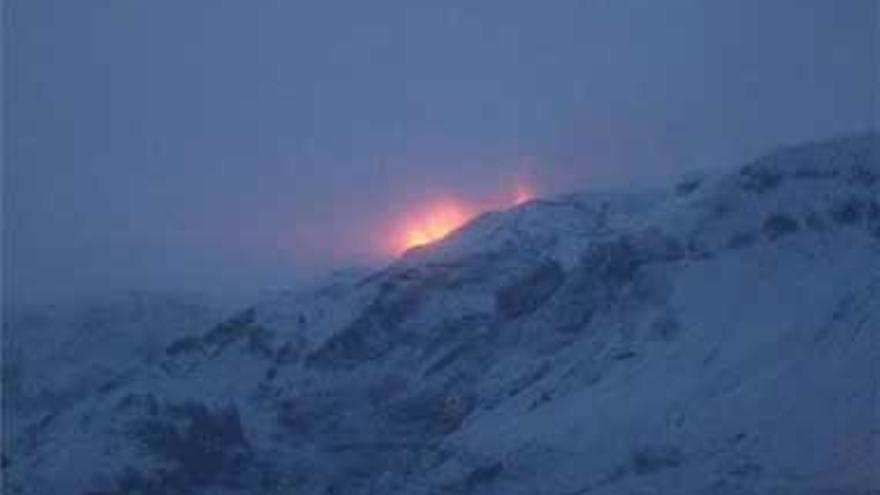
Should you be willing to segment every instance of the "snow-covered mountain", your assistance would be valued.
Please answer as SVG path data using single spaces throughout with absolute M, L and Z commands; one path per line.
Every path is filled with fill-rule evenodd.
M 668 191 L 586 194 L 530 202 L 507 211 L 485 214 L 437 244 L 413 250 L 381 271 L 260 303 L 209 329 L 170 342 L 155 360 L 130 354 L 128 366 L 72 400 L 8 428 L 3 442 L 5 490 L 13 494 L 540 494 L 880 494 L 880 402 L 880 136 L 863 134 L 779 150 L 720 177 L 684 180 Z M 7 417 L 16 417 L 22 402 L 6 400 Z M 72 365 L 62 359 L 50 369 L 59 377 Z
M 45 303 L 21 305 L 7 304 L 3 312 L 3 418 L 4 436 L 10 441 L 34 422 L 52 416 L 116 380 L 124 379 L 138 367 L 161 359 L 165 346 L 191 332 L 208 328 L 224 314 L 224 310 L 202 297 L 191 294 L 176 294 L 142 291 L 122 291 L 103 296 L 92 295 Z

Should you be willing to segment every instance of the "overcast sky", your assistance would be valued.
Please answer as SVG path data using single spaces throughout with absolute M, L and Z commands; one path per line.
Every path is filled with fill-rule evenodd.
M 521 174 L 543 194 L 626 184 L 657 184 L 685 171 L 729 167 L 772 146 L 867 129 L 876 110 L 878 16 L 876 0 L 555 0 L 349 1 L 327 0 L 5 0 L 4 5 L 4 278 L 6 293 L 36 296 L 116 288 L 247 289 L 288 285 L 326 268 L 377 262 L 389 255 L 378 249 L 389 223 L 430 195 L 450 195 L 476 201 L 499 196 Z

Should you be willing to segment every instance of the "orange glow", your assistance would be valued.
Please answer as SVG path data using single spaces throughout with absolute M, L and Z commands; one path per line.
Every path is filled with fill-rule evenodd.
M 532 200 L 537 196 L 532 185 L 520 177 L 513 183 L 513 187 L 505 194 L 492 200 L 475 203 L 467 202 L 451 197 L 430 201 L 404 217 L 391 237 L 394 254 L 400 254 L 412 248 L 431 244 L 443 238 L 469 221 L 483 211 L 506 208 Z
M 521 180 L 518 180 L 515 187 L 514 200 L 514 205 L 518 205 L 534 199 L 536 195 L 533 190 L 528 184 Z
M 398 242 L 401 251 L 434 242 L 442 238 L 468 221 L 473 215 L 469 208 L 459 202 L 451 200 L 447 200 L 429 206 L 420 213 L 409 219 L 404 226 Z

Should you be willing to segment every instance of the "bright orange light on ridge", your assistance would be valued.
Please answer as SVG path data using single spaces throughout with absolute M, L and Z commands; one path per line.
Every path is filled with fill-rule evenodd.
M 517 182 L 515 188 L 514 201 L 514 205 L 518 205 L 531 200 L 535 198 L 535 194 L 531 187 L 521 180 Z
M 401 239 L 399 243 L 403 251 L 414 247 L 432 243 L 442 238 L 468 221 L 473 215 L 463 204 L 449 200 L 429 206 L 420 214 L 406 222 Z
M 504 199 L 500 198 L 477 205 L 449 197 L 428 203 L 414 212 L 407 215 L 398 227 L 393 237 L 393 251 L 398 254 L 415 247 L 422 246 L 438 241 L 463 225 L 483 211 L 491 209 L 504 208 L 524 203 L 535 198 L 536 194 L 532 186 L 520 177 L 514 184 L 513 190 Z

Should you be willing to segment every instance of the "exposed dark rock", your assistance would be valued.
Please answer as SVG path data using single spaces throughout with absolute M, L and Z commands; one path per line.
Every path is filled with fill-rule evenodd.
M 473 400 L 468 394 L 451 394 L 427 391 L 421 394 L 406 398 L 390 405 L 386 412 L 389 425 L 394 428 L 404 433 L 417 433 L 421 435 L 433 435 L 446 434 L 458 429 L 461 423 L 470 413 L 474 406 Z
M 254 308 L 250 308 L 224 322 L 219 324 L 212 330 L 202 337 L 202 344 L 206 347 L 210 349 L 212 354 L 216 354 L 233 342 L 248 335 L 254 330 L 255 312 Z
M 817 231 L 826 227 L 826 223 L 822 216 L 818 212 L 812 211 L 807 214 L 805 218 L 805 222 L 806 226 Z
M 768 167 L 756 164 L 752 164 L 742 168 L 740 174 L 740 184 L 742 189 L 762 194 L 777 188 L 782 184 L 783 180 L 782 174 Z
M 147 449 L 158 461 L 167 464 L 170 468 L 158 470 L 146 481 L 139 481 L 143 487 L 162 487 L 154 493 L 184 493 L 193 488 L 213 486 L 237 486 L 241 477 L 251 468 L 255 460 L 251 447 L 245 436 L 237 410 L 233 407 L 220 411 L 212 411 L 203 405 L 194 403 L 166 406 L 160 415 L 133 420 L 129 429 L 131 436 Z M 132 476 L 130 471 L 120 479 L 120 493 L 133 493 L 121 485 L 148 478 L 140 475 Z
M 201 338 L 194 336 L 189 336 L 177 340 L 171 343 L 166 349 L 166 354 L 170 357 L 175 357 L 197 352 L 202 350 Z
M 836 222 L 843 225 L 851 225 L 859 222 L 862 218 L 866 208 L 864 202 L 856 198 L 851 198 L 835 205 L 834 205 L 831 212 L 831 216 L 834 220 Z
M 265 378 L 267 381 L 271 381 L 275 379 L 277 377 L 278 373 L 278 368 L 273 366 L 267 369 L 265 374 Z
M 676 447 L 663 446 L 638 449 L 633 455 L 630 462 L 632 470 L 636 475 L 646 475 L 655 473 L 659 471 L 680 466 L 683 461 L 683 457 L 680 451 Z
M 681 325 L 674 313 L 670 311 L 666 311 L 653 322 L 649 330 L 649 336 L 664 341 L 669 342 L 675 339 L 681 331 Z
M 675 187 L 675 191 L 678 196 L 686 196 L 692 193 L 698 189 L 702 185 L 702 180 L 698 178 L 685 178 L 678 182 Z
M 796 220 L 784 214 L 776 214 L 767 218 L 764 223 L 763 228 L 765 235 L 772 240 L 795 233 L 799 230 L 799 226 Z
M 421 278 L 413 271 L 406 271 L 399 274 L 392 275 L 381 284 L 378 295 L 352 324 L 334 336 L 320 348 L 307 357 L 308 364 L 314 366 L 350 366 L 362 361 L 377 359 L 389 351 L 396 343 L 396 329 L 405 319 L 415 313 L 425 300 L 427 291 L 437 286 L 439 275 Z
M 128 394 L 122 398 L 117 402 L 116 409 L 121 412 L 129 414 L 138 414 L 144 416 L 154 416 L 158 414 L 160 409 L 160 405 L 154 395 L 147 393 L 135 393 Z
M 463 493 L 473 493 L 478 487 L 492 482 L 496 480 L 503 474 L 504 466 L 502 462 L 498 461 L 477 468 L 470 472 L 463 482 Z
M 516 318 L 533 312 L 552 296 L 564 281 L 565 275 L 561 267 L 558 263 L 550 261 L 541 265 L 508 285 L 504 286 L 496 292 L 496 306 L 503 315 L 509 318 Z
M 469 343 L 466 343 L 452 349 L 431 364 L 425 371 L 425 376 L 429 376 L 442 370 L 455 362 L 467 353 L 470 349 Z
M 297 362 L 302 356 L 305 345 L 302 340 L 294 338 L 292 342 L 288 342 L 284 344 L 277 350 L 273 359 L 276 364 L 281 365 Z
M 594 246 L 569 276 L 548 310 L 554 312 L 558 330 L 566 332 L 575 332 L 583 328 L 596 314 L 608 311 L 621 300 L 624 288 L 633 282 L 639 269 L 644 263 L 644 259 L 628 239 L 621 239 Z
M 747 247 L 754 244 L 758 240 L 754 234 L 746 232 L 740 232 L 731 236 L 726 243 L 726 247 L 730 249 L 739 249 Z
M 266 351 L 266 349 L 258 349 L 267 342 L 267 335 L 258 335 L 254 338 L 254 334 L 265 333 L 264 329 L 255 324 L 255 311 L 252 307 L 245 310 L 226 321 L 220 323 L 202 336 L 188 336 L 172 342 L 164 351 L 167 356 L 172 358 L 181 357 L 193 354 L 215 355 L 223 351 L 226 347 L 234 342 L 246 337 L 252 337 L 250 345 L 255 352 Z
M 277 420 L 286 430 L 295 435 L 304 436 L 309 434 L 313 431 L 315 424 L 315 419 L 308 409 L 306 409 L 300 401 L 290 399 L 279 402 L 277 409 Z
M 249 351 L 257 355 L 270 359 L 276 357 L 272 343 L 275 334 L 261 327 L 255 327 L 248 336 L 248 347 Z

